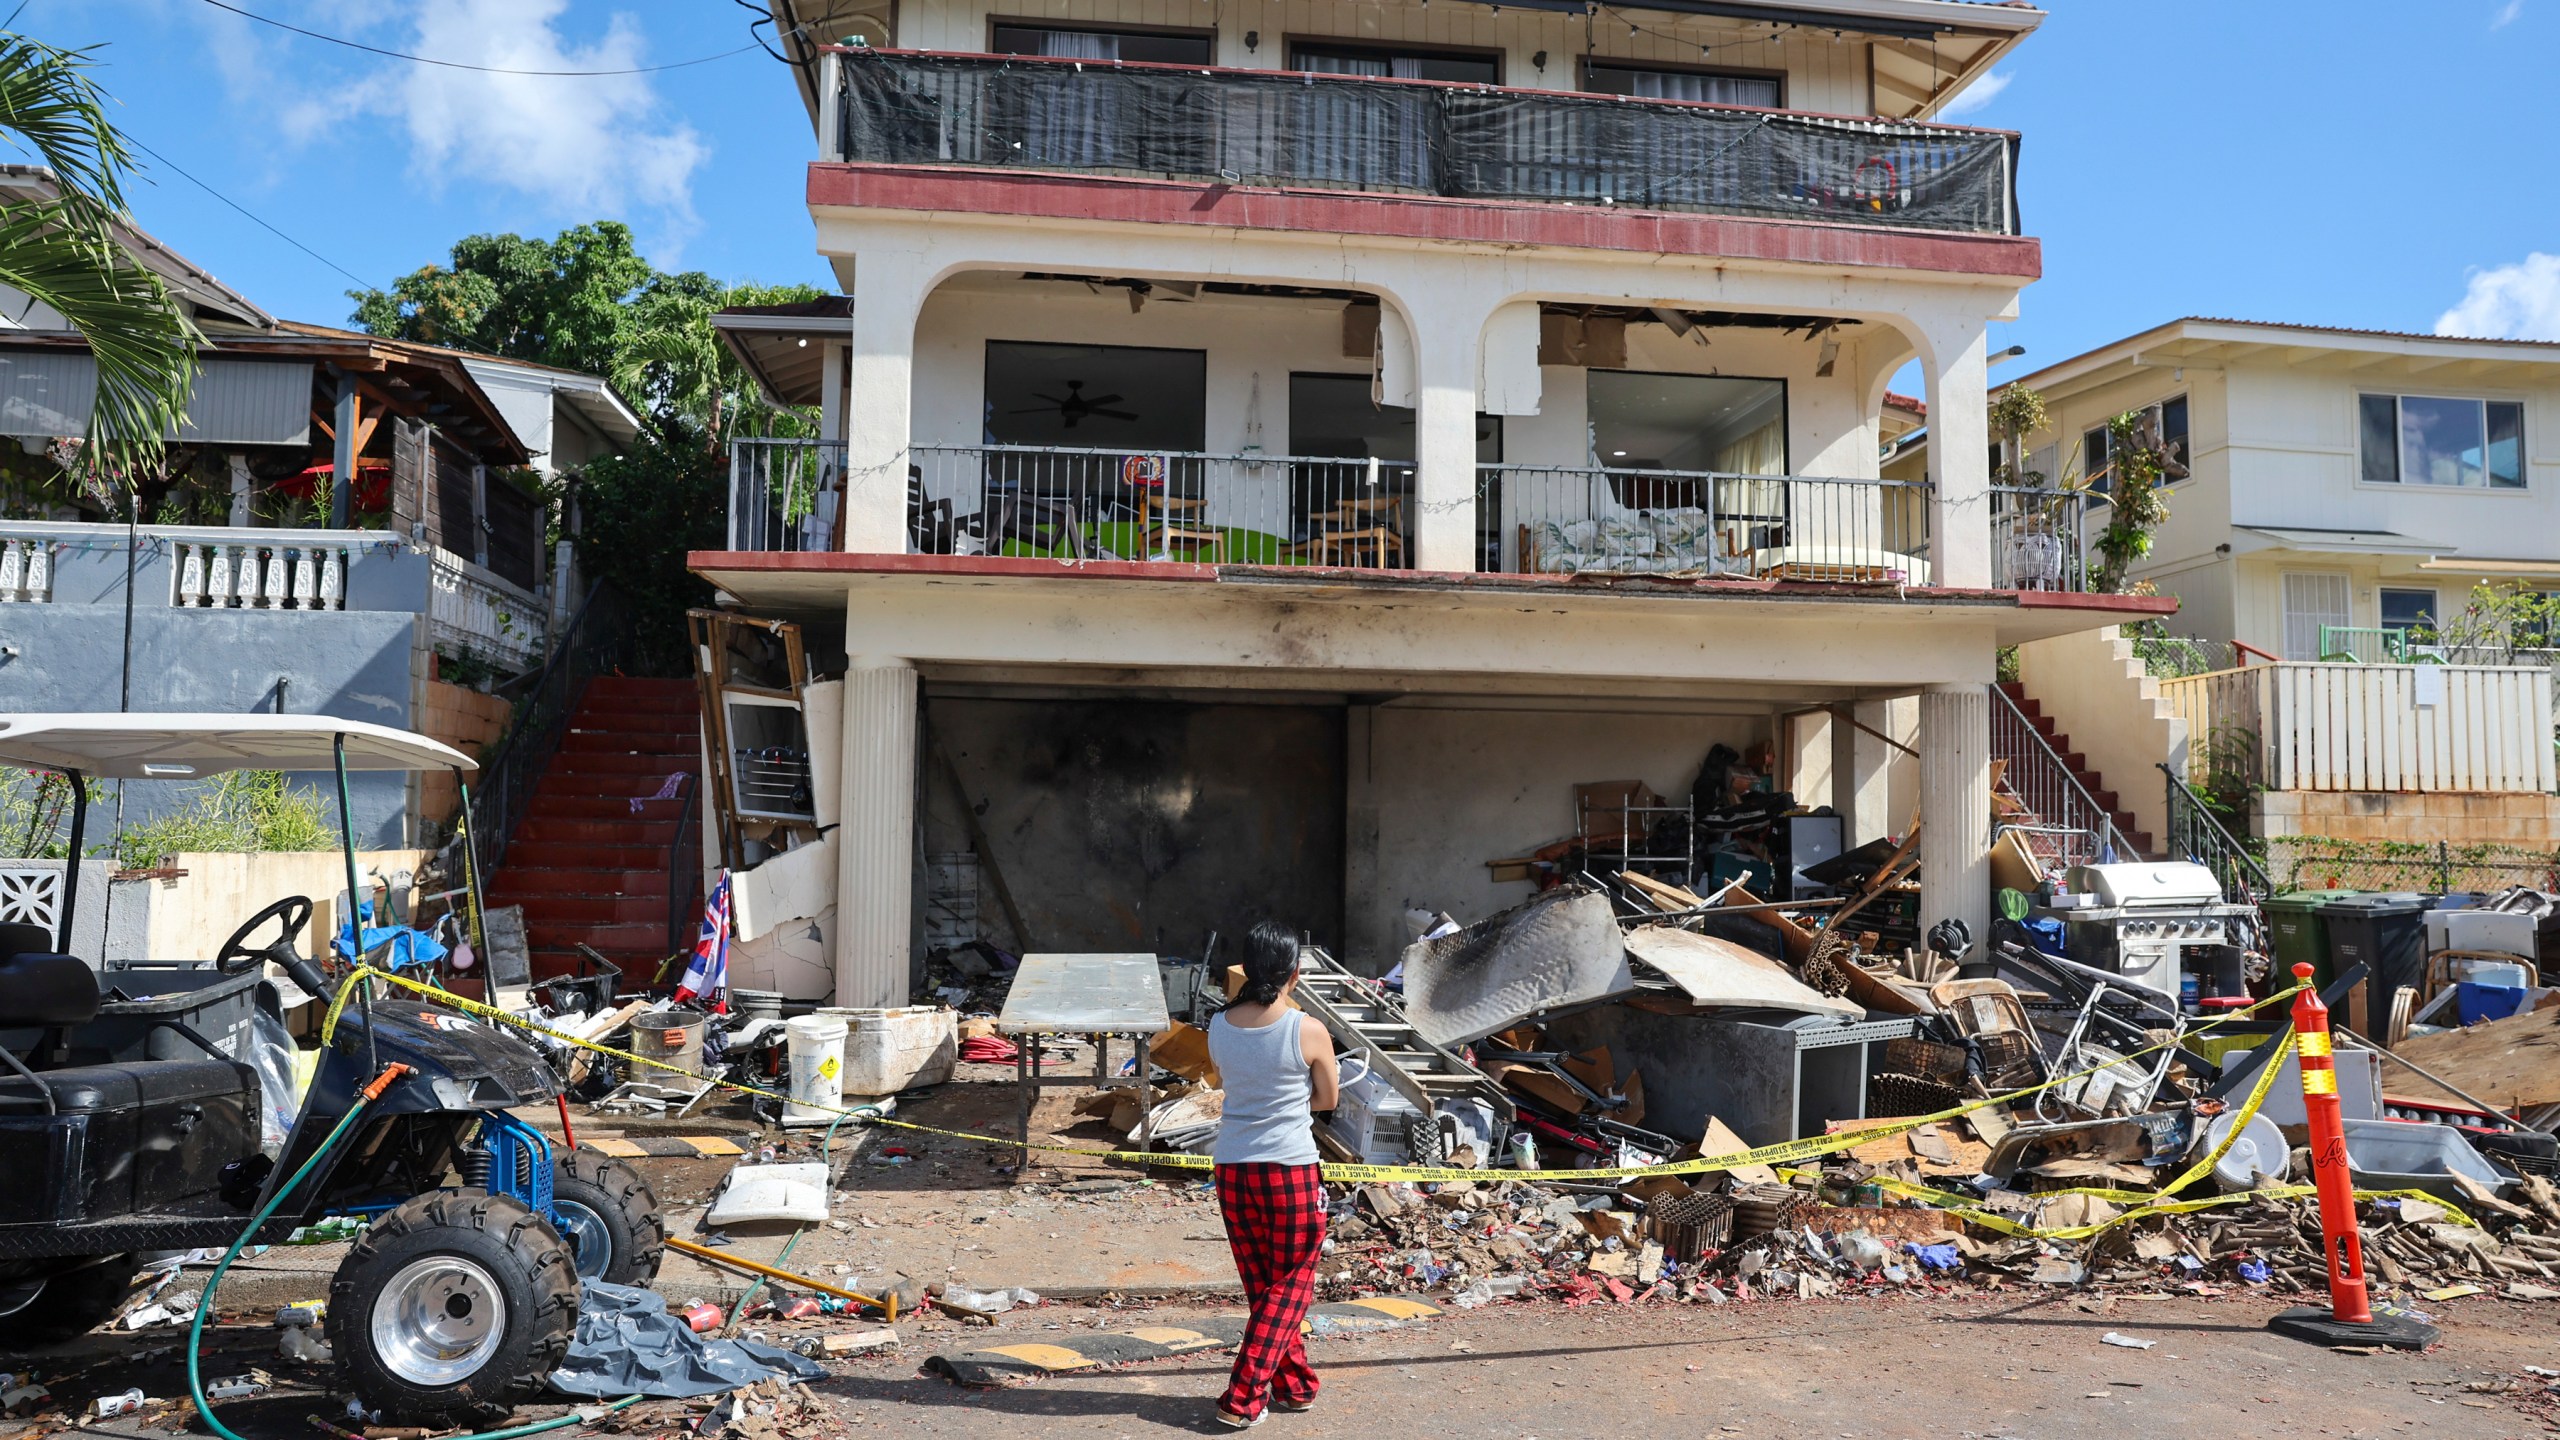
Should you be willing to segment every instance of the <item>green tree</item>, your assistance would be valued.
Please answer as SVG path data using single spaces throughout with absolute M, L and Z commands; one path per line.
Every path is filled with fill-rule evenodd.
M 390 290 L 351 290 L 355 324 L 371 333 L 547 364 L 608 378 L 647 414 L 661 441 L 718 446 L 740 425 L 777 419 L 720 341 L 710 316 L 728 305 L 777 303 L 818 298 L 826 292 L 804 285 L 725 284 L 699 271 L 664 273 L 640 255 L 627 225 L 604 221 L 571 227 L 550 240 L 508 234 L 469 236 L 453 246 L 446 264 L 425 266 L 395 281 Z
M 727 508 L 725 446 L 734 435 L 814 435 L 814 414 L 770 406 L 718 336 L 711 317 L 727 305 L 785 303 L 820 298 L 827 292 L 805 285 L 726 284 L 700 272 L 662 273 L 638 253 L 628 227 L 607 221 L 573 227 L 548 240 L 510 235 L 471 236 L 454 245 L 447 264 L 423 267 L 382 290 L 351 291 L 356 325 L 373 333 L 559 366 L 605 377 L 646 416 L 644 439 L 625 454 L 593 461 L 569 481 L 581 519 L 575 546 L 586 575 L 611 582 L 629 607 L 643 665 L 660 674 L 690 669 L 683 611 L 710 601 L 710 589 L 685 568 L 687 551 L 723 546 Z
M 158 471 L 168 438 L 183 420 L 192 388 L 198 332 L 157 276 L 131 260 L 119 241 L 116 226 L 127 217 L 122 178 L 135 167 L 128 144 L 107 117 L 106 98 L 85 72 L 92 52 L 61 49 L 0 30 L 0 131 L 52 172 L 59 193 L 50 198 L 0 200 L 0 282 L 55 310 L 89 345 L 98 378 L 78 476 L 93 493 Z

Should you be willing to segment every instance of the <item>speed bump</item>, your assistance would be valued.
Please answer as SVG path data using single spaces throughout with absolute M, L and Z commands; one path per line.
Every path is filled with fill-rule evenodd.
M 1234 1348 L 1242 1339 L 1245 1317 L 1231 1314 L 1184 1325 L 1152 1325 L 1125 1331 L 1053 1335 L 1043 1339 L 935 1355 L 924 1361 L 923 1370 L 971 1387 L 1005 1387 L 1048 1376 Z M 1316 1338 L 1368 1333 L 1419 1323 L 1443 1312 L 1425 1301 L 1401 1297 L 1373 1298 L 1312 1306 L 1302 1331 Z

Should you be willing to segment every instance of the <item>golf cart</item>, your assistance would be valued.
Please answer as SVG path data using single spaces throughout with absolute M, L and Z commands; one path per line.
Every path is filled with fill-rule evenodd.
M 346 1004 L 279 1153 L 262 1153 L 256 1030 L 245 1025 L 209 1038 L 157 995 L 132 995 L 154 972 L 105 971 L 69 953 L 80 865 L 66 865 L 57 928 L 0 923 L 0 1169 L 20 1180 L 0 1188 L 0 1354 L 78 1335 L 110 1316 L 147 1252 L 229 1246 L 270 1200 L 277 1208 L 249 1243 L 271 1243 L 325 1216 L 372 1217 L 332 1279 L 325 1323 L 347 1383 L 366 1405 L 408 1424 L 478 1423 L 504 1414 L 541 1387 L 575 1332 L 581 1275 L 644 1286 L 656 1275 L 665 1232 L 653 1191 L 632 1167 L 589 1151 L 557 1150 L 509 1109 L 552 1102 L 561 1082 L 526 1039 L 399 988 L 367 984 Z M 0 715 L 0 764 L 64 772 L 74 781 L 70 852 L 80 854 L 86 823 L 85 779 L 192 779 L 232 770 L 335 771 L 350 897 L 359 896 L 347 772 L 475 768 L 463 754 L 411 732 L 325 717 L 210 714 Z M 268 965 L 325 1005 L 338 986 L 295 946 L 315 911 L 310 898 L 290 895 L 249 916 L 214 955 L 214 984 L 256 985 L 273 1014 Z M 277 1194 L 359 1106 L 355 1124 L 291 1194 Z M 404 1067 L 368 1100 L 358 1097 L 394 1067 Z

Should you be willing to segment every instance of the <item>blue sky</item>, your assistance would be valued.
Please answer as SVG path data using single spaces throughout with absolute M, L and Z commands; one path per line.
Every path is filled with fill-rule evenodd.
M 1995 374 L 2020 373 L 2183 313 L 2427 331 L 2560 336 L 2560 202 L 2547 138 L 2560 51 L 2560 1 L 2053 0 L 2047 25 L 1967 99 L 1966 121 L 2023 131 L 2023 214 L 2045 244 L 2045 275 L 1992 342 L 2030 351 Z M 626 219 L 657 261 L 739 280 L 829 282 L 799 198 L 810 133 L 784 73 L 758 51 L 658 75 L 604 79 L 495 78 L 378 59 L 259 26 L 198 0 L 27 0 L 17 26 L 59 45 L 106 44 L 101 72 L 134 135 L 186 171 L 372 284 L 440 258 L 456 236 L 492 228 L 546 234 L 583 219 Z M 747 45 L 748 12 L 723 0 L 238 0 L 247 8 L 392 49 L 519 68 L 610 68 L 685 60 Z M 296 319 L 342 324 L 350 282 L 158 164 L 135 206 L 145 227 L 272 310 Z

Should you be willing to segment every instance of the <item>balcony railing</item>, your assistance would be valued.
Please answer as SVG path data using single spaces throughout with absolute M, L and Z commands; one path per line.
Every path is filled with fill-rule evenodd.
M 847 162 L 977 166 L 1500 200 L 1637 207 L 1912 229 L 2017 234 L 2014 134 L 1954 127 L 1823 117 L 1709 104 L 1293 72 L 852 49 L 830 55 L 836 79 L 824 137 L 828 158 Z
M 921 443 L 909 447 L 905 547 L 907 553 L 1414 569 L 1418 505 L 1414 464 L 1384 459 Z M 1494 464 L 1477 467 L 1474 570 L 1482 573 L 1737 576 L 1818 583 L 1932 586 L 1930 485 L 1922 481 Z M 740 551 L 832 550 L 846 457 L 841 442 L 752 438 L 732 443 L 729 546 Z M 2085 589 L 2087 574 L 2079 498 L 2050 491 L 2002 492 L 1992 498 L 1993 586 L 2014 589 Z
M 821 551 L 833 548 L 833 517 L 840 498 L 845 454 L 842 442 L 784 438 L 753 438 L 732 441 L 728 548 L 734 551 Z
M 1701 472 L 1492 465 L 1479 468 L 1477 502 L 1479 571 L 1746 576 L 1846 583 L 1928 584 L 1926 484 L 1907 481 L 1760 476 Z
M 916 446 L 911 449 L 910 548 L 925 553 L 991 554 L 1275 565 L 1297 564 L 1402 569 L 1413 564 L 1413 470 L 1410 464 L 1370 459 L 1115 451 L 1017 446 Z
M 1991 488 L 1993 588 L 2014 590 L 2083 591 L 2089 589 L 2089 558 L 2086 539 L 2086 516 L 2092 505 L 2085 492 L 1998 486 Z

